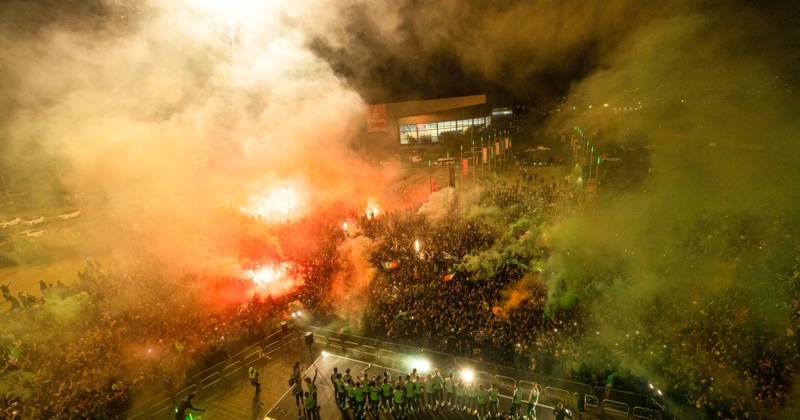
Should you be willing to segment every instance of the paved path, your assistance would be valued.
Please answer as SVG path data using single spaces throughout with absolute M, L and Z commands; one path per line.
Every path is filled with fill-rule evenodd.
M 355 419 L 352 410 L 341 410 L 336 404 L 330 377 L 333 368 L 337 367 L 340 373 L 349 368 L 353 377 L 367 371 L 370 375 L 380 375 L 384 371 L 389 371 L 392 376 L 407 373 L 330 353 L 325 356 L 319 357 L 312 366 L 307 369 L 306 373 L 313 376 L 315 368 L 319 368 L 319 376 L 317 380 L 320 410 L 320 418 L 324 420 Z M 292 420 L 300 418 L 294 399 L 290 393 L 287 385 L 281 398 L 269 410 L 265 420 Z M 408 419 L 474 419 L 478 417 L 458 411 L 441 409 L 437 411 L 427 411 L 414 413 L 404 417 Z M 553 418 L 549 409 L 540 406 L 538 420 L 549 420 Z M 510 407 L 510 398 L 501 395 L 501 401 L 500 408 L 501 412 L 507 412 Z M 374 419 L 397 419 L 393 415 L 384 413 L 376 413 L 379 415 L 371 414 L 365 418 Z

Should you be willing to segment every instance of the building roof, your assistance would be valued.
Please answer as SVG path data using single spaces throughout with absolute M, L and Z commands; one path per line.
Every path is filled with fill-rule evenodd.
M 404 117 L 417 115 L 430 114 L 443 111 L 450 110 L 478 105 L 484 105 L 488 102 L 484 93 L 479 95 L 475 95 L 434 99 L 409 101 L 390 103 L 385 104 L 388 114 L 394 117 Z

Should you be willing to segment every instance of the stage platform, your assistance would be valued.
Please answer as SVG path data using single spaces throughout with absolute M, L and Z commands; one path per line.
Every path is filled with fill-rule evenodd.
M 324 356 L 320 355 L 305 371 L 306 375 L 313 377 L 316 368 L 320 371 L 316 382 L 318 389 L 318 403 L 320 407 L 320 418 L 324 420 L 355 419 L 352 410 L 345 411 L 340 409 L 335 402 L 333 387 L 330 381 L 330 376 L 334 367 L 338 368 L 339 372 L 343 372 L 349 368 L 353 376 L 360 375 L 366 372 L 370 375 L 381 375 L 386 370 L 393 376 L 408 373 L 402 371 L 331 353 L 326 352 Z M 287 389 L 281 397 L 268 411 L 264 420 L 284 420 L 301 418 L 287 382 Z M 458 411 L 450 411 L 442 408 L 437 411 L 426 411 L 406 414 L 405 419 L 475 419 L 477 416 Z M 549 420 L 553 419 L 551 407 L 539 406 L 537 410 L 537 420 Z M 500 412 L 505 414 L 509 411 L 511 403 L 510 396 L 500 394 Z M 393 415 L 380 412 L 377 418 L 373 413 L 367 414 L 365 418 L 372 419 L 396 419 Z

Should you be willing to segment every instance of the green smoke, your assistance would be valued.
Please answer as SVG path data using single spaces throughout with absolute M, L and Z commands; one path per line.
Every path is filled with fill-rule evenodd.
M 747 411 L 769 411 L 797 403 L 764 391 L 762 386 L 788 394 L 796 369 L 798 288 L 797 270 L 800 181 L 798 136 L 800 108 L 795 96 L 797 53 L 777 38 L 774 30 L 760 23 L 766 18 L 755 10 L 718 10 L 680 14 L 660 20 L 644 30 L 607 58 L 602 68 L 577 86 L 551 122 L 553 128 L 566 132 L 574 126 L 584 126 L 601 151 L 612 142 L 645 144 L 638 162 L 635 156 L 603 171 L 622 171 L 647 161 L 647 173 L 635 182 L 613 182 L 613 174 L 601 173 L 600 198 L 597 209 L 563 220 L 551 230 L 552 253 L 546 268 L 552 307 L 561 307 L 565 296 L 578 301 L 591 320 L 583 346 L 605 349 L 615 358 L 618 366 L 656 382 L 675 401 L 718 415 L 740 416 Z

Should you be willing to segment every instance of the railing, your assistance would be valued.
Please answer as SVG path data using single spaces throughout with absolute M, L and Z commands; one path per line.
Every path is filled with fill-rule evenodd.
M 661 420 L 662 412 L 647 407 L 649 402 L 646 396 L 611 389 L 611 394 L 615 399 L 605 397 L 605 388 L 597 386 L 594 390 L 588 384 L 537 374 L 527 370 L 455 356 L 433 350 L 377 340 L 372 338 L 336 332 L 317 327 L 309 327 L 314 333 L 316 341 L 341 351 L 346 356 L 350 354 L 396 370 L 406 371 L 401 355 L 426 355 L 444 374 L 449 370 L 453 371 L 467 367 L 472 368 L 478 381 L 494 383 L 506 397 L 511 394 L 515 386 L 521 387 L 527 397 L 535 382 L 542 384 L 539 405 L 548 408 L 558 402 L 573 410 L 575 414 L 580 415 L 579 398 L 587 412 L 597 412 L 604 417 Z M 241 386 L 246 378 L 246 367 L 257 365 L 289 343 L 299 339 L 299 334 L 278 330 L 256 343 L 245 348 L 221 362 L 190 377 L 182 389 L 171 395 L 165 390 L 151 397 L 128 415 L 127 419 L 170 419 L 176 403 L 184 399 L 190 394 L 196 394 L 196 401 L 207 402 L 217 391 L 224 390 L 229 391 Z
M 540 396 L 540 403 L 546 407 L 560 402 L 577 413 L 581 411 L 593 412 L 604 417 L 647 419 L 661 420 L 662 411 L 650 407 L 658 408 L 644 395 L 612 389 L 606 399 L 606 387 L 592 387 L 588 384 L 565 379 L 538 374 L 527 370 L 455 356 L 433 350 L 394 343 L 385 342 L 371 338 L 333 331 L 317 327 L 309 327 L 314 333 L 317 342 L 331 346 L 347 355 L 356 355 L 392 369 L 404 370 L 408 368 L 402 365 L 400 354 L 425 355 L 443 372 L 468 367 L 473 369 L 477 380 L 494 383 L 504 393 L 510 395 L 515 386 L 522 388 L 525 396 L 529 395 L 535 381 L 543 386 Z
M 195 401 L 203 403 L 210 400 L 217 391 L 224 390 L 228 391 L 235 389 L 241 385 L 246 377 L 245 367 L 257 365 L 287 344 L 297 339 L 297 335 L 293 333 L 288 333 L 278 330 L 258 342 L 246 347 L 224 361 L 218 363 L 192 376 L 186 380 L 183 388 L 171 395 L 166 391 L 162 391 L 137 405 L 142 407 L 130 412 L 127 419 L 171 419 L 176 402 L 186 399 L 189 394 L 196 394 Z

